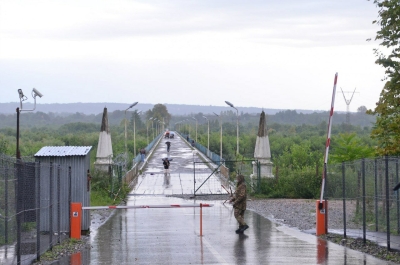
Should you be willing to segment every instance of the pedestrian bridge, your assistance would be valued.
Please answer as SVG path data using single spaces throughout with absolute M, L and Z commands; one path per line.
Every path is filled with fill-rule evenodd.
M 174 139 L 165 139 L 161 138 L 155 148 L 150 152 L 148 157 L 141 167 L 141 173 L 135 178 L 131 184 L 133 188 L 130 196 L 139 195 L 192 195 L 227 194 L 232 185 L 224 175 L 218 169 L 218 165 L 215 165 L 193 147 L 184 139 L 179 134 L 175 133 Z M 166 173 L 162 163 L 165 158 L 170 159 L 170 165 L 169 172 Z M 167 150 L 167 140 L 171 143 L 169 153 Z

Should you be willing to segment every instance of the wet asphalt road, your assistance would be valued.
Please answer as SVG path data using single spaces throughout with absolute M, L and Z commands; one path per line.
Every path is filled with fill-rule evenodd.
M 162 205 L 204 203 L 213 203 L 213 207 L 203 208 L 203 218 L 202 236 L 200 236 L 200 208 L 151 208 L 119 210 L 91 237 L 91 251 L 82 255 L 82 264 L 240 264 L 392 264 L 361 253 L 327 242 L 316 237 L 284 226 L 278 226 L 260 215 L 250 211 L 246 211 L 245 218 L 250 227 L 244 234 L 238 236 L 235 232 L 237 225 L 231 206 L 220 201 L 201 201 L 201 195 L 194 201 L 188 201 L 178 198 L 164 196 L 173 193 L 191 193 L 195 187 L 193 183 L 193 149 L 176 134 L 172 142 L 170 157 L 172 158 L 169 185 L 166 182 L 161 159 L 167 155 L 165 141 L 162 140 L 151 158 L 144 174 L 140 176 L 126 205 Z M 204 175 L 210 174 L 211 170 L 204 168 Z

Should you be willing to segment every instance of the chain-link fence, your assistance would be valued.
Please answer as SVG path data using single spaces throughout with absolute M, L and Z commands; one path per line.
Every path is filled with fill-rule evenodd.
M 365 159 L 328 166 L 325 193 L 326 200 L 341 200 L 343 203 L 343 221 L 344 237 L 349 233 L 356 234 L 366 240 L 366 232 L 381 232 L 373 234 L 375 236 L 383 236 L 382 240 L 386 239 L 388 248 L 390 248 L 390 234 L 400 235 L 400 202 L 399 193 L 393 190 L 399 181 L 399 157 L 384 157 L 375 159 Z M 328 214 L 328 228 L 329 226 L 329 212 Z
M 71 167 L 62 167 L 59 165 L 51 163 L 27 162 L 24 160 L 18 160 L 0 155 L 0 264 L 30 264 L 32 261 L 40 259 L 40 255 L 65 239 L 69 237 L 70 222 L 69 217 L 71 197 Z

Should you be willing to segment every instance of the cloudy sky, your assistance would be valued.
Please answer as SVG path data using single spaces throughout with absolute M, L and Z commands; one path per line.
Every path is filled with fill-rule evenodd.
M 361 0 L 184 0 L 113 0 L 76 0 L 62 1 L 0 0 L 0 102 L 18 102 L 17 89 L 21 88 L 28 97 L 28 101 L 33 102 L 30 92 L 34 86 L 44 95 L 37 103 L 99 102 L 189 104 L 223 106 L 226 99 L 238 107 L 255 107 L 287 109 L 307 109 L 326 110 L 330 108 L 335 72 L 339 74 L 335 106 L 335 110 L 346 110 L 346 104 L 340 89 L 350 92 L 357 88 L 349 109 L 354 112 L 362 105 L 373 109 L 383 85 L 384 70 L 375 64 L 373 49 L 379 46 L 374 40 L 378 27 L 371 22 L 378 18 L 378 11 L 371 1 Z M 345 93 L 348 100 L 351 93 Z

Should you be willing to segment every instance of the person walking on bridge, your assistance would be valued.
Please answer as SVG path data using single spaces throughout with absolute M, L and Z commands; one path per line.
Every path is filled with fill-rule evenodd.
M 167 146 L 167 152 L 171 151 L 170 150 L 171 143 L 172 142 L 168 141 L 165 143 Z
M 168 174 L 169 173 L 170 159 L 168 158 L 164 158 L 163 160 L 162 158 L 163 162 L 164 170 L 165 174 Z
M 234 213 L 234 215 L 239 224 L 239 228 L 236 231 L 237 234 L 243 233 L 249 227 L 244 220 L 244 214 L 246 209 L 247 193 L 247 189 L 244 176 L 240 174 L 237 177 L 237 185 L 234 197 L 229 202 L 233 203 Z
M 146 151 L 143 147 L 140 151 L 141 158 L 141 162 L 144 162 L 145 161 Z

